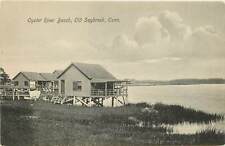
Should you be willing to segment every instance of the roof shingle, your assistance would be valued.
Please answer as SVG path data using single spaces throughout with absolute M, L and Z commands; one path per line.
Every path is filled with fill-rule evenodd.
M 116 78 L 104 68 L 100 65 L 96 64 L 92 64 L 76 63 L 72 63 L 77 67 L 86 75 L 91 79 L 106 79 L 115 80 Z
M 57 80 L 57 75 L 52 73 L 40 73 L 41 76 L 44 77 L 46 81 L 53 81 Z
M 106 81 L 108 80 L 112 81 L 113 80 L 118 80 L 115 77 L 104 68 L 101 65 L 95 64 L 78 63 L 77 63 L 73 63 L 63 71 L 58 77 L 58 78 L 63 74 L 72 66 L 74 66 L 76 68 L 88 78 L 91 80 L 102 80 Z
M 46 79 L 42 76 L 40 76 L 42 75 L 36 72 L 20 72 L 23 74 L 30 80 L 39 81 L 45 81 Z

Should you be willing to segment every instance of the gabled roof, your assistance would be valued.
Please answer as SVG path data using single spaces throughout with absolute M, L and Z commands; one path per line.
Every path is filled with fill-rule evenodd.
M 47 81 L 53 81 L 57 80 L 57 75 L 52 73 L 40 73 L 41 76 Z
M 102 65 L 94 64 L 78 63 L 73 63 L 69 65 L 58 77 L 58 78 L 64 74 L 71 66 L 74 66 L 76 68 L 85 76 L 90 80 L 99 79 L 106 81 L 109 80 L 117 80 L 114 76 L 101 66 Z
M 43 76 L 42 77 L 40 73 L 34 72 L 19 72 L 13 79 L 13 80 L 20 74 L 25 75 L 23 76 L 29 80 L 34 81 L 45 81 L 46 80 Z

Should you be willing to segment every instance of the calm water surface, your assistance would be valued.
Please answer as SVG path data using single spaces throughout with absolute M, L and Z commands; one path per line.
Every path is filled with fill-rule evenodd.
M 128 99 L 130 103 L 145 102 L 152 103 L 161 102 L 167 104 L 177 104 L 197 109 L 212 113 L 225 113 L 225 85 L 216 85 L 212 84 L 214 85 L 180 85 L 158 86 L 130 86 L 129 89 L 129 99 Z
M 129 86 L 129 102 L 132 103 L 145 102 L 153 104 L 159 102 L 167 104 L 176 104 L 204 111 L 210 113 L 216 113 L 225 114 L 225 84 L 214 84 L 208 85 L 179 85 L 157 86 Z M 225 132 L 225 121 L 215 122 L 217 123 L 203 124 L 197 124 L 183 123 L 175 125 L 166 125 L 173 128 L 174 133 L 181 133 L 188 134 L 195 133 L 202 130 L 207 129 L 216 129 Z

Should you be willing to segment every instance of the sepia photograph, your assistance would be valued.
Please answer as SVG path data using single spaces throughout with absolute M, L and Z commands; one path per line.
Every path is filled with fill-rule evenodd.
M 140 146 L 163 145 L 225 145 L 225 1 L 220 1 L 71 1 L 44 0 L 40 1 L 29 0 L 23 1 L 0 0 L 0 146 Z

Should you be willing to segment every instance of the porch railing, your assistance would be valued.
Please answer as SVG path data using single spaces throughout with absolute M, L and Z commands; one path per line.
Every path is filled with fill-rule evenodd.
M 92 89 L 91 91 L 91 95 L 94 96 L 116 96 L 127 95 L 127 91 L 118 89 L 113 89 L 115 90 L 111 89 L 106 89 L 108 90 L 100 89 Z
M 116 95 L 117 94 L 115 90 L 111 89 L 103 90 L 105 89 L 92 89 L 91 91 L 91 95 L 94 96 L 109 96 Z

